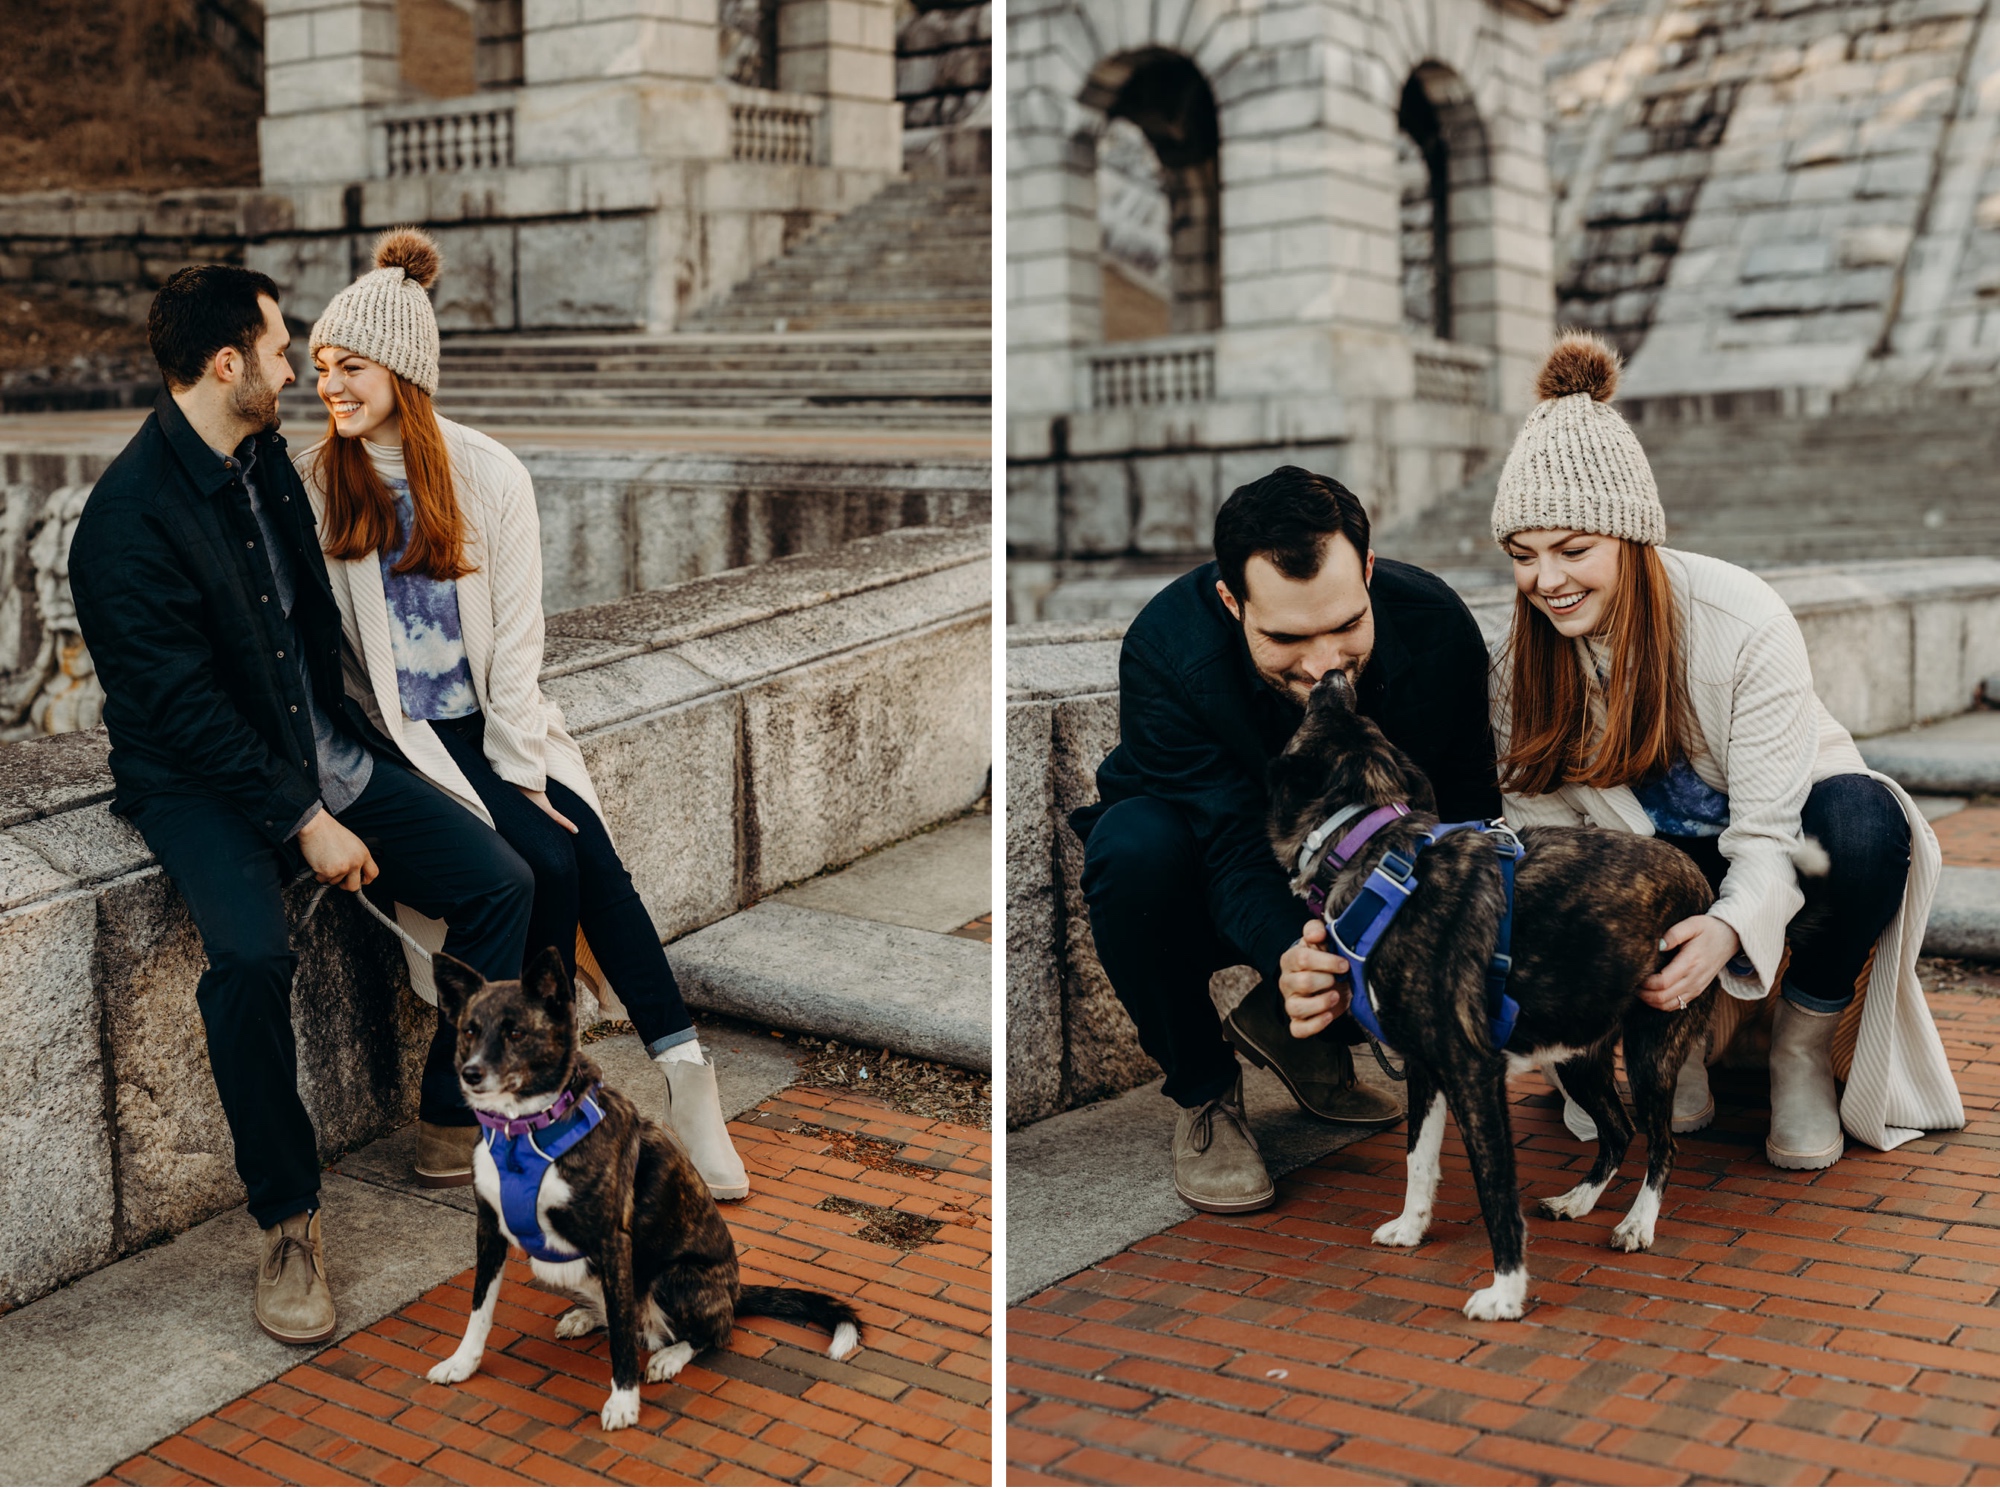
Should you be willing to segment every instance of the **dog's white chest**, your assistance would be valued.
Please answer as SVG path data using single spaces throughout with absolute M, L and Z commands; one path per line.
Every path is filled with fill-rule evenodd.
M 551 1212 L 567 1207 L 574 1193 L 553 1162 L 541 1174 L 535 1202 L 536 1221 L 546 1242 L 565 1250 L 579 1249 L 552 1223 Z M 472 1164 L 475 1193 L 495 1214 L 501 1232 L 511 1245 L 520 1246 L 522 1242 L 509 1226 L 502 1201 L 500 1171 L 484 1141 L 475 1147 Z M 582 1257 L 557 1263 L 530 1255 L 530 1266 L 537 1277 L 556 1286 L 576 1290 L 588 1277 L 588 1262 Z

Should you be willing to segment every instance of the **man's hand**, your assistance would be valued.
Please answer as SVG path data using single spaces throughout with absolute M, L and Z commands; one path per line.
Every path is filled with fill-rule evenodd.
M 1301 1039 L 1315 1037 L 1346 1011 L 1352 996 L 1345 979 L 1350 966 L 1346 960 L 1323 949 L 1328 934 L 1322 921 L 1314 920 L 1306 924 L 1301 939 L 1281 956 L 1279 986 L 1293 1037 Z
M 378 878 L 379 870 L 364 842 L 322 808 L 297 834 L 299 848 L 308 866 L 321 883 L 355 891 Z
M 1649 1005 L 1664 1012 L 1684 1008 L 1710 986 L 1726 964 L 1740 949 L 1740 940 L 1735 930 L 1714 916 L 1702 915 L 1681 921 L 1669 929 L 1661 942 L 1661 950 L 1679 949 L 1668 965 L 1642 982 L 1639 996 Z

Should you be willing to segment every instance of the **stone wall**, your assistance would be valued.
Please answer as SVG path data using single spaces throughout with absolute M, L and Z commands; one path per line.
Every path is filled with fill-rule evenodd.
M 916 175 L 986 176 L 991 171 L 992 0 L 903 0 L 899 3 L 895 92 L 903 110 L 904 171 Z
M 827 550 L 857 538 L 901 528 L 990 522 L 990 466 L 980 461 L 896 459 L 808 462 L 770 457 L 626 452 L 595 454 L 530 449 L 522 456 L 535 480 L 542 535 L 544 609 L 561 611 L 793 554 Z M 78 636 L 67 588 L 67 540 L 90 488 L 117 446 L 111 442 L 88 450 L 0 449 L 0 740 L 95 725 L 99 697 L 87 654 Z
M 961 812 L 985 789 L 991 753 L 990 532 L 971 528 L 909 530 L 550 616 L 544 685 L 581 745 L 621 852 L 663 937 L 672 939 L 735 912 L 772 891 Z M 0 1136 L 11 1166 L 0 1196 L 0 1307 L 18 1304 L 242 1201 L 193 997 L 204 959 L 182 903 L 133 830 L 110 812 L 105 737 L 97 730 L 0 747 L 0 985 L 23 990 L 0 1037 Z M 433 1016 L 412 995 L 395 941 L 341 894 L 331 892 L 304 932 L 294 1005 L 303 1093 L 327 1160 L 409 1122 Z M 308 896 L 302 888 L 287 898 L 296 917 Z
M 1118 739 L 1117 663 L 1123 624 L 1074 627 L 1032 626 L 1010 628 L 1007 656 L 1006 999 L 1008 1122 L 1013 1127 L 1122 1092 L 1157 1077 L 1097 961 L 1079 888 L 1082 846 L 1065 821 L 1069 812 L 1096 798 L 1094 770 Z M 1832 713 L 1858 735 L 1882 734 L 1970 708 L 1981 680 L 2000 666 L 2000 559 L 1981 558 L 1775 571 L 1766 576 L 1792 607 L 1805 635 L 1817 689 Z M 1490 644 L 1505 636 L 1512 592 L 1488 590 L 1469 599 Z
M 1995 15 L 1972 0 L 1813 0 L 1761 8 L 1717 0 L 1580 0 L 1551 33 L 1548 60 L 1558 291 L 1563 319 L 1603 328 L 1631 355 L 1626 391 L 1637 398 L 1766 391 L 1823 410 L 1827 391 L 1872 383 L 1992 382 L 2000 369 L 2000 327 L 1991 311 L 2000 277 L 2000 98 L 1990 86 L 2000 51 Z

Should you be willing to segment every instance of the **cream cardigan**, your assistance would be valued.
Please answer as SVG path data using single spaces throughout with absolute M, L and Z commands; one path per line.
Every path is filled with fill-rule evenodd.
M 456 581 L 461 634 L 476 699 L 485 718 L 484 751 L 496 775 L 515 786 L 542 791 L 551 778 L 567 786 L 603 817 L 580 750 L 566 731 L 562 714 L 538 687 L 544 647 L 539 526 L 531 479 L 521 462 L 497 440 L 440 417 L 473 570 Z M 402 708 L 379 558 L 374 551 L 354 560 L 327 559 L 328 576 L 340 611 L 348 656 L 361 663 L 361 675 L 348 670 L 345 689 L 422 776 L 492 827 L 491 816 L 428 722 L 409 719 Z M 293 457 L 319 524 L 324 525 L 325 494 L 316 476 L 322 440 Z M 446 926 L 398 903 L 397 920 L 430 951 L 442 948 Z M 401 449 L 365 444 L 370 459 L 384 478 L 404 477 Z M 428 1001 L 437 1002 L 428 963 L 406 947 L 413 985 Z M 599 986 L 608 1017 L 625 1016 L 609 989 Z
M 1840 1113 L 1848 1134 L 1878 1149 L 1890 1149 L 1928 1130 L 1962 1128 L 1964 1109 L 1914 969 L 1942 863 L 1936 837 L 1906 792 L 1891 779 L 1867 769 L 1848 732 L 1831 717 L 1815 693 L 1802 633 L 1781 597 L 1749 571 L 1712 558 L 1660 548 L 1659 553 L 1683 613 L 1690 697 L 1701 738 L 1689 761 L 1701 780 L 1729 797 L 1730 821 L 1718 844 L 1729 865 L 1711 914 L 1735 929 L 1755 973 L 1743 978 L 1725 970 L 1720 980 L 1729 995 L 1752 1000 L 1768 996 L 1782 956 L 1787 925 L 1803 903 L 1794 860 L 1806 851 L 1799 817 L 1810 786 L 1841 774 L 1866 774 L 1891 789 L 1911 826 L 1912 858 L 1903 904 L 1880 938 Z M 1506 817 L 1514 826 L 1590 825 L 1652 836 L 1654 826 L 1630 789 L 1566 785 L 1545 796 L 1505 796 Z M 1503 753 L 1510 737 L 1509 676 L 1504 640 L 1495 647 L 1490 687 L 1496 744 Z M 1580 663 L 1595 677 L 1586 643 L 1577 641 Z

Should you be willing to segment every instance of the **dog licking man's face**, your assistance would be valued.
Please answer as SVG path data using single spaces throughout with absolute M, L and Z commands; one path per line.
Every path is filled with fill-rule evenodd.
M 1291 578 L 1264 554 L 1253 554 L 1244 565 L 1245 597 L 1236 597 L 1220 579 L 1216 590 L 1225 608 L 1241 624 L 1254 668 L 1269 686 L 1304 707 L 1317 681 L 1328 671 L 1340 671 L 1356 684 L 1371 657 L 1376 632 L 1369 590 L 1375 560 L 1372 551 L 1364 555 L 1342 534 L 1332 533 L 1322 541 L 1320 569 L 1308 579 Z
M 560 1093 L 573 1071 L 577 1036 L 573 990 L 559 952 L 551 946 L 536 955 L 519 980 L 488 982 L 469 966 L 441 952 L 434 958 L 433 971 L 443 1016 L 457 1028 L 456 1060 L 462 1090 L 473 1107 L 513 1118 L 545 1110 Z

